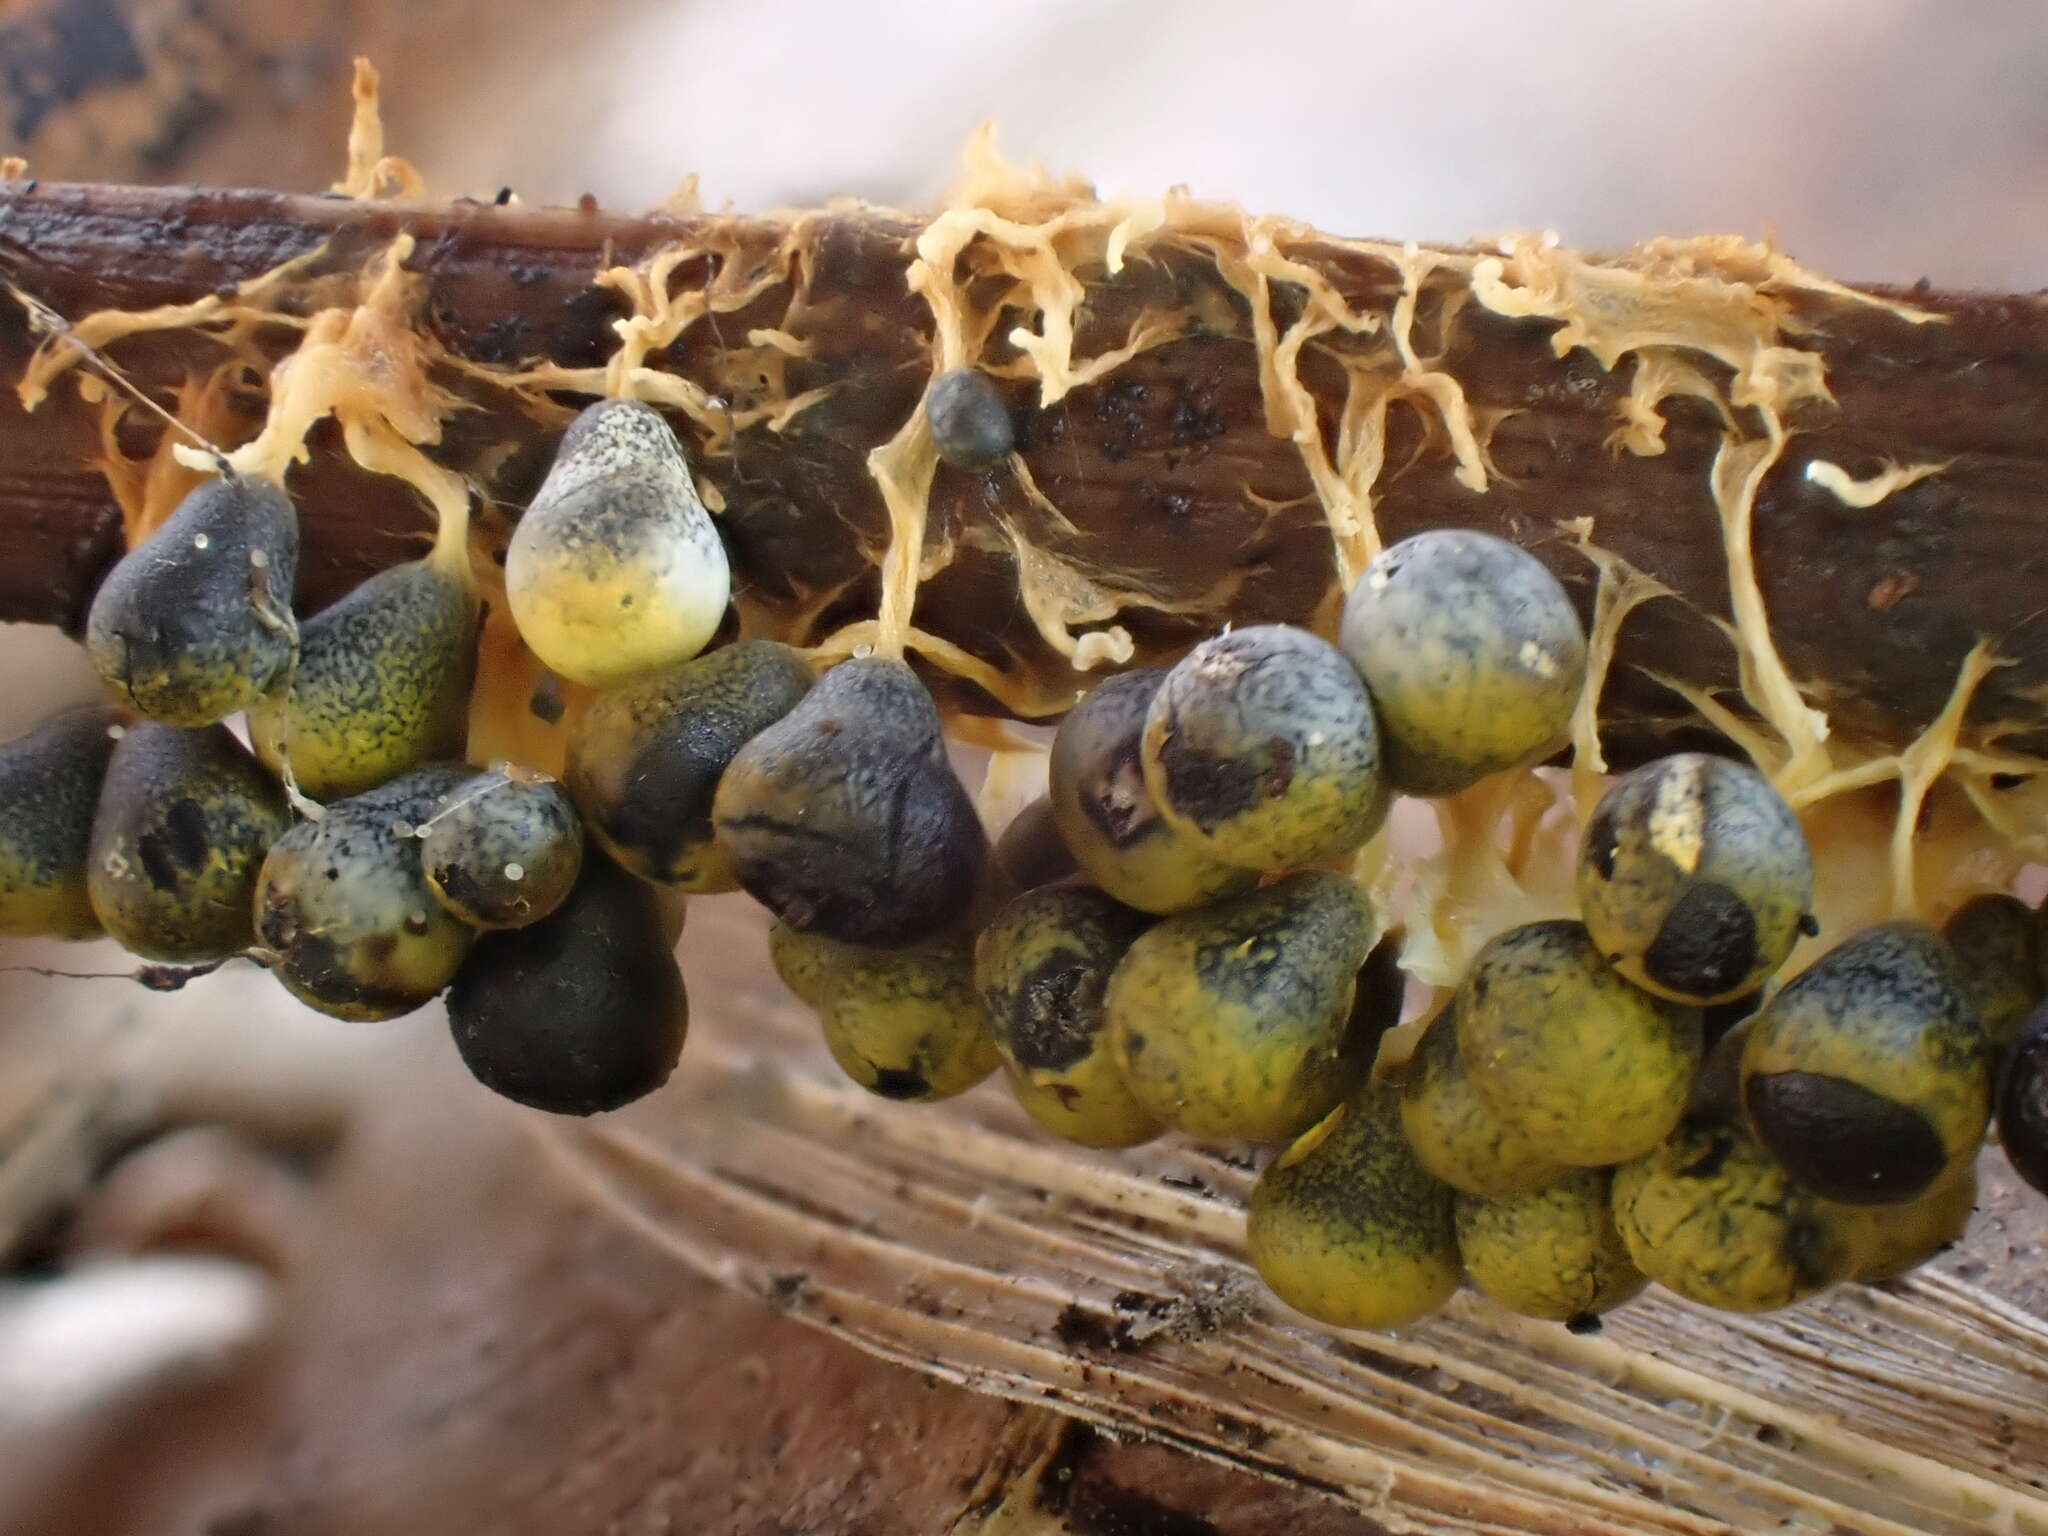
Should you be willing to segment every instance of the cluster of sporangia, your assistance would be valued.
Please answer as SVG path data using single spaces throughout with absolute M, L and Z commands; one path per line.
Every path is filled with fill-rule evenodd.
M 280 489 L 225 476 L 201 487 L 110 573 L 92 609 L 87 643 L 120 708 L 59 718 L 0 751 L 0 931 L 111 935 L 141 957 L 189 966 L 249 955 L 312 1006 L 349 1019 L 393 1018 L 444 992 L 460 1054 L 485 1085 L 533 1107 L 579 1115 L 620 1106 L 666 1081 L 686 1030 L 668 893 L 745 889 L 773 912 L 776 968 L 819 1016 L 832 1055 L 860 1086 L 899 1100 L 942 1100 L 1002 1069 L 1023 1108 L 1048 1131 L 1092 1147 L 1132 1146 L 1164 1132 L 1281 1144 L 1250 1200 L 1250 1255 L 1284 1300 L 1336 1325 L 1393 1327 L 1439 1306 L 1464 1277 L 1517 1312 L 1581 1323 L 1656 1280 L 1694 1301 L 1746 1311 L 1782 1307 L 1834 1282 L 1902 1274 L 1961 1233 L 1995 1093 L 2005 1149 L 2029 1181 L 2048 1188 L 2048 1024 L 2040 921 L 2012 896 L 1982 896 L 1936 930 L 1898 921 L 1855 933 L 1774 992 L 1768 984 L 1812 919 L 1813 860 L 1798 820 L 1759 773 L 1720 756 L 1670 756 L 1615 781 L 1583 832 L 1578 919 L 1517 926 L 1488 942 L 1405 1063 L 1374 1066 L 1402 1004 L 1394 947 L 1347 867 L 1397 795 L 1444 796 L 1557 751 L 1585 676 L 1585 635 L 1564 590 L 1532 556 L 1473 531 L 1432 531 L 1385 550 L 1350 592 L 1337 645 L 1287 625 L 1228 630 L 1171 667 L 1110 677 L 1065 716 L 1050 753 L 1050 792 L 989 847 L 925 687 L 901 660 L 862 654 L 818 675 L 801 651 L 753 640 L 702 653 L 729 601 L 727 561 L 670 427 L 649 406 L 609 400 L 579 417 L 507 551 L 507 601 L 524 641 L 553 672 L 597 689 L 560 781 L 515 765 L 459 766 L 476 615 L 464 567 L 441 552 L 378 576 L 300 626 L 290 611 L 297 519 Z M 925 409 L 940 458 L 964 473 L 996 472 L 1012 443 L 1006 408 L 982 376 L 962 370 L 936 382 Z M 221 721 L 246 711 L 253 756 Z

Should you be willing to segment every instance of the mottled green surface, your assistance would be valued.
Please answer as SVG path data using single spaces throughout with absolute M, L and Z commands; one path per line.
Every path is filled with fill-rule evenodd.
M 420 856 L 429 887 L 445 909 L 477 928 L 521 928 L 541 919 L 558 906 L 574 885 L 583 859 L 584 835 L 574 807 L 559 782 L 513 765 L 495 765 L 451 789 L 421 825 Z
M 1575 1170 L 1541 1191 L 1488 1199 L 1460 1193 L 1455 1200 L 1454 1219 L 1460 1257 L 1473 1283 L 1493 1301 L 1519 1314 L 1561 1322 L 1601 1315 L 1638 1294 L 1647 1283 L 1615 1229 L 1609 1199 L 1610 1173 L 1605 1170 Z
M 461 582 L 428 559 L 395 566 L 370 578 L 302 625 L 299 663 L 288 689 L 253 704 L 248 714 L 252 741 L 264 764 L 282 776 L 287 760 L 301 792 L 317 800 L 338 799 L 365 791 L 432 759 L 459 756 L 466 740 L 468 696 L 474 661 L 475 601 Z
M 1571 600 L 1542 564 L 1518 547 L 1472 529 L 1444 529 L 1419 534 L 1385 549 L 1369 566 L 1346 600 L 1340 645 L 1366 682 L 1378 707 L 1387 774 L 1401 792 L 1443 796 L 1467 787 L 1486 775 L 1540 759 L 1563 743 L 1585 672 L 1585 637 Z
M 965 938 L 949 938 L 907 949 L 881 950 L 845 946 L 824 972 L 818 1007 L 827 1046 L 842 1069 L 860 1086 L 886 1098 L 927 1102 L 950 1098 L 978 1084 L 997 1068 L 999 1059 L 973 979 L 971 947 Z
M 1215 858 L 1244 869 L 1279 871 L 1332 860 L 1357 849 L 1381 825 L 1390 802 L 1381 769 L 1379 739 L 1372 701 L 1342 653 L 1307 631 L 1284 625 L 1260 625 L 1226 632 L 1197 646 L 1169 671 L 1147 708 L 1140 759 L 1146 788 L 1163 816 Z
M 1611 1194 L 1615 1224 L 1636 1266 L 1652 1279 L 1694 1302 L 1734 1312 L 1762 1312 L 1790 1305 L 1853 1273 L 1868 1250 L 1868 1226 L 1862 1212 L 1821 1199 L 1791 1180 L 1738 1119 L 1690 1118 L 1660 1148 L 1615 1170 Z
M 1976 896 L 1951 915 L 1941 931 L 1956 955 L 1958 976 L 1995 1050 L 2011 1044 L 2030 1011 L 2043 1000 L 2041 917 L 2012 894 L 1998 893 Z
M 1182 911 L 1253 888 L 1257 875 L 1214 858 L 1162 816 L 1143 778 L 1140 750 L 1146 713 L 1165 676 L 1165 669 L 1140 669 L 1105 680 L 1090 691 L 1060 723 L 1049 759 L 1049 801 L 1057 828 L 1083 871 L 1103 890 L 1135 909 L 1160 914 Z
M 1502 1197 L 1539 1190 L 1563 1177 L 1568 1169 L 1544 1156 L 1538 1143 L 1508 1126 L 1495 1114 L 1473 1085 L 1456 1050 L 1455 1000 L 1427 1027 L 1402 1081 L 1401 1114 L 1404 1131 L 1422 1163 L 1438 1178 L 1467 1194 Z
M 1559 1162 L 1598 1167 L 1641 1155 L 1657 1145 L 1675 1125 L 1684 1109 L 1700 1053 L 1699 1011 L 1673 1004 L 1635 988 L 1602 961 L 1581 923 L 1549 920 L 1508 930 L 1483 947 L 1460 990 L 1455 1024 L 1459 1054 L 1473 1082 L 1495 1113 Z
M 273 973 L 302 1001 L 337 1018 L 371 1020 L 398 1017 L 426 1003 L 450 982 L 476 934 L 440 906 L 427 886 L 413 830 L 447 792 L 469 775 L 458 765 L 435 765 L 410 772 L 373 791 L 329 805 L 321 819 L 299 823 L 274 843 L 262 866 L 255 902 L 258 939 L 273 955 Z
M 1978 1193 L 1977 1167 L 1974 1160 L 1952 1170 L 1919 1198 L 1901 1205 L 1866 1207 L 1867 1248 L 1851 1278 L 1868 1284 L 1900 1277 L 1934 1258 L 1961 1239 L 1974 1211 Z
M 86 629 L 86 647 L 97 671 L 117 697 L 145 715 L 178 726 L 208 725 L 244 709 L 290 674 L 296 633 L 290 608 L 300 550 L 296 511 L 282 489 L 266 481 L 216 478 L 195 487 L 161 525 L 114 566 L 95 594 Z
M 1805 832 L 1788 805 L 1756 770 L 1723 758 L 1686 752 L 1658 760 L 1622 777 L 1605 793 L 1588 822 L 1578 862 L 1577 887 L 1583 921 L 1608 961 L 1639 986 L 1681 1001 L 1719 1003 L 1753 991 L 1784 962 L 1809 920 L 1815 873 Z
M 1350 1028 L 1355 979 L 1375 933 L 1371 904 L 1354 881 L 1328 871 L 1304 871 L 1246 895 L 1165 919 L 1135 940 L 1112 976 L 1106 1000 L 1115 1055 L 1133 1094 L 1161 1121 L 1194 1135 L 1269 1140 L 1291 1139 L 1323 1116 L 1353 1087 L 1370 1062 Z
M 1776 1157 L 1806 1183 L 1834 1199 L 1884 1204 L 1916 1198 L 1944 1173 L 1976 1155 L 1990 1116 L 1994 1054 L 1955 967 L 1953 952 L 1933 929 L 1908 921 L 1872 926 L 1842 942 L 1781 989 L 1752 1026 L 1742 1060 L 1743 1097 L 1758 1134 Z
M 737 880 L 713 837 L 712 806 L 720 779 L 741 747 L 790 711 L 812 686 L 812 672 L 799 651 L 772 641 L 743 641 L 661 672 L 599 693 L 569 746 L 564 780 L 595 837 L 619 864 L 646 879 L 698 894 L 737 889 Z
M 585 408 L 565 435 L 549 474 L 525 511 L 509 543 L 505 571 L 508 602 L 520 635 L 545 665 L 570 680 L 602 687 L 671 667 L 698 654 L 716 632 L 729 603 L 730 575 L 726 551 L 691 479 L 682 448 L 660 412 L 640 401 L 604 400 Z
M 657 892 L 592 851 L 568 897 L 550 914 L 526 929 L 486 933 L 475 943 L 448 992 L 450 1033 L 466 1066 L 487 1088 L 530 1107 L 557 1114 L 586 1115 L 621 1107 L 666 1083 L 681 1053 L 688 1025 L 687 997 Z
M 798 999 L 815 1010 L 819 1004 L 825 970 L 845 946 L 822 935 L 797 931 L 778 921 L 770 926 L 768 941 L 771 962 L 779 977 Z
M 1147 919 L 1093 888 L 1076 883 L 1039 888 L 1010 900 L 976 938 L 975 975 L 992 1034 L 1021 1107 L 1041 1126 L 1066 1140 L 1099 1147 L 1132 1146 L 1158 1135 L 1164 1124 L 1133 1096 L 1110 1046 L 1104 1002 L 1109 978 Z
M 832 668 L 789 712 L 742 747 L 721 776 L 712 807 L 717 842 L 742 887 L 788 925 L 855 944 L 908 944 L 936 935 L 965 918 L 982 884 L 988 844 L 974 805 L 950 765 L 933 699 L 903 660 L 870 657 L 850 659 Z
M 156 961 L 194 963 L 226 958 L 247 949 L 255 940 L 252 900 L 267 849 L 292 825 L 282 790 L 224 725 L 187 729 L 145 721 L 130 725 L 111 756 L 93 827 L 87 887 L 93 907 L 108 934 L 133 953 Z
M 87 870 L 97 797 L 120 729 L 118 714 L 112 709 L 89 708 L 63 714 L 0 747 L 0 934 L 78 939 L 94 936 L 101 930 L 89 900 Z
M 1442 1305 L 1456 1289 L 1460 1274 L 1452 1216 L 1453 1191 L 1425 1171 L 1402 1136 L 1394 1091 L 1370 1082 L 1292 1145 L 1265 1170 L 1250 1198 L 1247 1221 L 1248 1255 L 1264 1282 L 1286 1303 L 1320 1322 L 1346 1328 L 1387 1329 L 1414 1322 Z

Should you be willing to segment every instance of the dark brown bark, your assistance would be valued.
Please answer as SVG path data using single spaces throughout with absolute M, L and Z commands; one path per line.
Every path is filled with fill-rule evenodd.
M 2048 312 L 2037 299 L 1913 292 L 1944 324 L 1911 325 L 1885 310 L 1807 291 L 1794 301 L 1838 404 L 1807 406 L 1757 501 L 1755 541 L 1764 593 L 1786 663 L 1846 730 L 1896 744 L 1938 712 L 1968 646 L 1987 636 L 2013 661 L 1984 687 L 1973 719 L 2018 724 L 2013 744 L 2047 745 L 2040 691 L 2048 681 L 2048 630 L 2039 622 L 2048 519 Z M 1188 612 L 1124 611 L 1142 661 L 1169 654 L 1223 621 L 1308 620 L 1328 596 L 1334 564 L 1324 518 L 1293 445 L 1267 432 L 1245 302 L 1201 253 L 1172 247 L 1114 277 L 1089 272 L 1076 356 L 1120 345 L 1138 313 L 1181 305 L 1208 318 L 1041 411 L 1021 383 L 1007 384 L 1036 482 L 1073 525 L 1059 530 L 1006 471 L 979 477 L 942 469 L 932 491 L 929 538 L 954 540 L 954 558 L 920 590 L 917 624 L 1054 693 L 1076 679 L 1023 613 L 1002 520 L 1083 569 L 1138 580 Z M 778 221 L 651 217 L 468 204 L 413 206 L 239 192 L 24 184 L 0 192 L 0 248 L 12 277 L 65 316 L 184 301 L 247 279 L 327 242 L 321 269 L 355 271 L 403 228 L 419 242 L 410 265 L 427 277 L 420 323 L 455 356 L 506 366 L 537 359 L 593 367 L 606 357 L 620 301 L 590 281 L 601 264 L 717 233 L 731 264 L 769 261 L 789 227 Z M 1642 457 L 1607 447 L 1635 363 L 1606 372 L 1583 350 L 1555 358 L 1549 322 L 1505 319 L 1470 303 L 1446 321 L 1435 308 L 1456 277 L 1427 282 L 1418 323 L 1486 421 L 1497 477 L 1484 495 L 1466 490 L 1418 412 L 1394 408 L 1377 515 L 1387 539 L 1446 523 L 1493 528 L 1533 547 L 1590 605 L 1592 569 L 1555 524 L 1592 515 L 1600 542 L 1668 583 L 1685 601 L 1650 603 L 1628 622 L 1606 704 L 1624 756 L 1670 739 L 1692 711 L 1638 672 L 1640 666 L 1718 686 L 1731 682 L 1733 652 L 1702 615 L 1726 613 L 1726 568 L 1706 468 L 1723 437 L 1720 416 L 1697 400 L 1666 401 L 1668 452 Z M 774 323 L 809 345 L 789 366 L 786 391 L 838 386 L 781 433 L 755 426 L 700 469 L 721 494 L 740 580 L 800 640 L 873 612 L 887 517 L 864 459 L 906 419 L 928 374 L 929 311 L 903 282 L 917 223 L 877 212 L 839 212 L 813 219 L 801 239 L 802 294 L 781 282 L 743 310 L 696 323 L 661 362 L 715 391 L 729 387 L 732 352 L 750 327 Z M 65 386 L 32 419 L 0 400 L 0 617 L 75 624 L 119 542 L 113 504 L 90 464 L 94 419 Z M 293 476 L 310 542 L 301 599 L 316 604 L 406 552 L 425 519 L 409 490 L 348 466 L 328 434 L 315 433 L 315 462 Z M 461 382 L 480 408 L 456 415 L 436 456 L 515 509 L 543 469 L 551 435 L 501 390 Z M 220 360 L 216 341 L 185 331 L 122 340 L 111 354 L 139 379 L 160 386 Z M 1814 458 L 1866 476 L 1886 462 L 1950 466 L 1867 509 L 1852 509 L 1804 477 Z M 1390 309 L 1400 281 L 1389 262 L 1331 243 L 1297 249 L 1355 304 Z M 0 368 L 17 377 L 33 340 L 13 307 L 0 321 Z M 1334 365 L 1305 355 L 1302 375 L 1328 414 L 1342 384 Z M 971 709 L 997 706 L 964 684 L 954 695 Z M 679 282 L 701 281 L 711 264 L 698 257 Z

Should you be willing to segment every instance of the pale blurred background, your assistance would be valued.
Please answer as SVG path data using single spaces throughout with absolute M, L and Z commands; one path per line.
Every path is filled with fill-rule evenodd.
M 1352 234 L 1448 241 L 1537 226 L 1597 249 L 1660 234 L 1768 233 L 1807 264 L 1849 279 L 2029 290 L 2048 283 L 2048 8 L 2038 0 L 1670 0 L 1634 5 L 1595 0 L 1297 0 L 1288 6 L 1124 0 L 1017 0 L 998 6 L 847 0 L 830 3 L 248 0 L 14 0 L 0 7 L 0 134 L 44 178 L 236 181 L 317 191 L 341 172 L 350 55 L 367 50 L 382 68 L 389 148 L 415 160 L 436 192 L 645 207 L 697 172 L 706 202 L 757 211 L 848 196 L 914 209 L 941 199 L 976 124 L 995 119 L 1007 154 L 1090 177 L 1105 193 L 1153 194 L 1173 184 Z M 0 1531 L 385 1530 L 393 1523 L 233 1525 L 228 1515 L 260 1489 L 352 1487 L 347 1466 L 315 1455 L 324 1367 L 264 1375 L 283 1318 L 326 1314 L 291 1258 L 317 1250 L 330 1275 L 392 1259 L 337 1237 L 312 1153 L 345 1133 L 379 1157 L 418 1157 L 421 1200 L 466 1175 L 462 1126 L 486 1112 L 430 1012 L 387 1026 L 340 1026 L 293 1009 L 265 979 L 245 971 L 160 999 L 120 985 L 0 974 L 0 1063 L 0 1114 L 11 1145 L 48 1143 L 48 1155 L 0 1174 L 0 1235 L 85 1292 L 0 1277 Z M 0 728 L 10 735 L 92 685 L 69 641 L 0 631 Z M 107 1169 L 106 1120 L 129 1126 L 226 1124 L 226 1139 L 147 1148 L 112 1207 L 71 1198 Z M 121 969 L 108 949 L 0 943 L 0 964 Z M 181 1219 L 214 1268 L 135 1272 Z M 360 1171 L 330 1188 L 391 1189 Z M 375 1332 L 352 1316 L 340 1354 Z M 698 998 L 699 1027 L 715 1027 L 716 999 Z

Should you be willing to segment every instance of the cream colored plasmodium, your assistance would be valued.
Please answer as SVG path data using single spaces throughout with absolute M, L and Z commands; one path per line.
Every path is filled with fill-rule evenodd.
M 1452 1217 L 1453 1191 L 1424 1170 L 1402 1134 L 1394 1089 L 1371 1082 L 1300 1137 L 1268 1167 L 1250 1196 L 1246 1233 L 1247 1254 L 1262 1279 L 1284 1302 L 1323 1323 L 1345 1328 L 1388 1329 L 1410 1324 L 1440 1307 L 1456 1289 L 1461 1274 Z
M 521 635 L 541 661 L 568 679 L 595 686 L 617 683 L 689 660 L 702 650 L 723 619 L 731 594 L 730 570 L 723 544 L 697 491 L 675 433 L 654 407 L 634 400 L 605 400 L 587 408 L 566 433 L 551 471 L 520 520 L 508 547 L 505 574 L 507 596 Z

